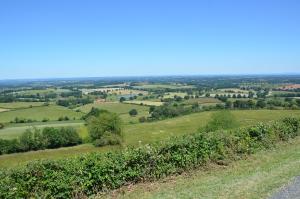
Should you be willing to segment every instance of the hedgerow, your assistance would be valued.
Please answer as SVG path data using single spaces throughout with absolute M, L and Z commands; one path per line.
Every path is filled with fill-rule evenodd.
M 36 128 L 32 129 L 28 129 L 17 138 L 19 139 L 4 140 L 6 139 L 0 139 L 0 155 L 5 154 L 32 151 L 48 149 L 52 149 L 61 147 L 74 146 L 82 143 L 82 139 L 80 137 L 78 133 L 74 128 L 70 127 L 55 128 L 53 127 L 47 127 L 42 130 Z
M 105 153 L 93 153 L 73 158 L 55 161 L 51 160 L 33 162 L 24 167 L 16 169 L 4 170 L 0 171 L 0 198 L 80 198 L 86 196 L 91 196 L 99 192 L 114 189 L 128 183 L 133 183 L 146 180 L 152 180 L 173 174 L 178 174 L 188 169 L 200 166 L 208 162 L 224 163 L 224 161 L 232 160 L 257 151 L 261 149 L 273 147 L 277 142 L 289 140 L 299 135 L 299 129 L 300 123 L 298 119 L 294 118 L 286 118 L 279 121 L 263 123 L 249 127 L 226 131 L 208 132 L 201 132 L 181 137 L 173 138 L 165 142 L 133 148 L 128 148 L 122 151 Z

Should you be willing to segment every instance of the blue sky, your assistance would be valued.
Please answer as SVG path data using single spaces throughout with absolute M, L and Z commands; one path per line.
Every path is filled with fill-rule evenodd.
M 237 74 L 284 73 L 300 73 L 300 0 L 294 0 L 200 0 L 144 0 L 118 0 L 103 1 L 99 0 L 0 0 L 0 79 L 25 78 L 70 77 L 116 76 L 155 75 L 166 75 Z

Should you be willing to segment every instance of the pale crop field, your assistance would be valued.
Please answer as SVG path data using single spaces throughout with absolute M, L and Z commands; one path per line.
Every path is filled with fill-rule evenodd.
M 0 112 L 4 112 L 9 111 L 9 109 L 0 108 Z
M 139 105 L 143 104 L 141 105 L 152 106 L 160 106 L 164 104 L 163 102 L 157 101 L 140 100 L 132 100 L 130 101 L 125 101 L 122 103 L 133 104 Z

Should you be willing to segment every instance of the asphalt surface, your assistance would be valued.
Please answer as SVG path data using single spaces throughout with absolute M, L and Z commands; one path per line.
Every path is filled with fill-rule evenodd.
M 293 181 L 285 186 L 271 197 L 269 198 L 272 199 L 300 199 L 300 176 L 297 176 Z

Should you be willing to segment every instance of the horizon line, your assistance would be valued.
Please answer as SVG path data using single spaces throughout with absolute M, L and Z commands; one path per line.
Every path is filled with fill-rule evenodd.
M 159 77 L 194 77 L 215 76 L 277 76 L 281 75 L 290 76 L 300 76 L 300 72 L 298 73 L 293 73 L 289 72 L 287 73 L 258 73 L 254 74 L 248 73 L 237 73 L 219 74 L 215 73 L 199 74 L 174 74 L 154 75 L 122 75 L 102 76 L 83 76 L 63 77 L 49 77 L 33 78 L 35 77 L 14 78 L 0 79 L 0 81 L 18 81 L 47 80 L 64 80 L 75 79 L 73 80 L 80 79 L 93 79 L 106 78 L 104 79 L 111 78 L 137 78 L 142 77 L 140 78 Z

